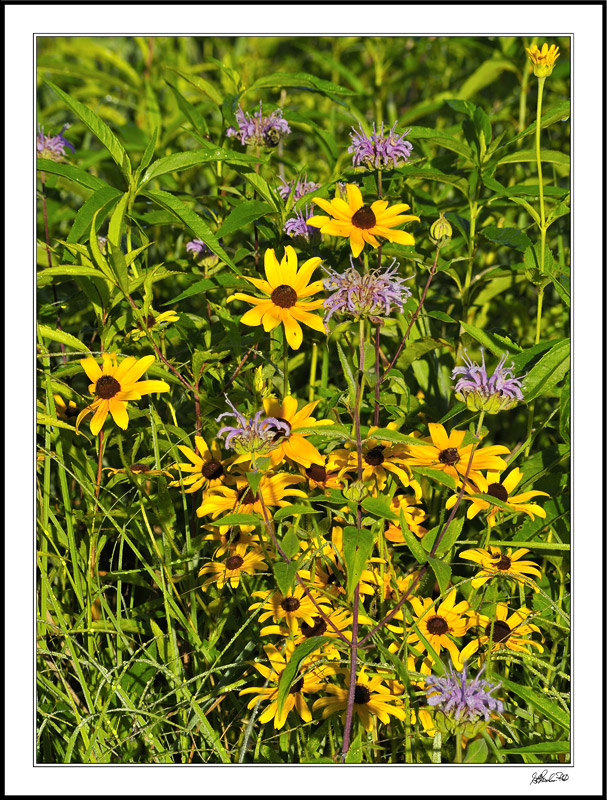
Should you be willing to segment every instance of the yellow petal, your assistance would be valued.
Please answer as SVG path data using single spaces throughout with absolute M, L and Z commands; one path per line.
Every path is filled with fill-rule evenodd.
M 352 251 L 353 257 L 358 257 L 362 251 L 364 247 L 364 241 L 362 235 L 362 231 L 357 228 L 353 228 L 350 234 L 350 243 Z
M 269 249 L 265 251 L 264 260 L 264 264 L 266 276 L 268 280 L 269 286 L 273 289 L 282 284 L 281 275 L 281 269 L 276 257 L 273 249 Z
M 100 368 L 96 361 L 93 357 L 89 357 L 80 361 L 80 364 L 84 370 L 88 378 L 94 383 L 101 377 L 102 373 Z
M 122 364 L 120 365 L 115 374 L 116 379 L 124 386 L 136 382 L 155 361 L 155 355 L 148 355 L 140 359 L 133 365 L 125 373 L 121 371 Z M 119 373 L 121 377 L 116 377 Z
M 312 275 L 321 262 L 321 258 L 315 257 L 307 260 L 302 265 L 299 271 L 296 275 L 292 284 L 293 289 L 297 292 L 298 296 L 302 296 L 301 292 L 305 290 Z
M 141 395 L 152 393 L 169 391 L 170 387 L 168 383 L 163 380 L 148 380 L 144 381 L 140 381 L 136 383 L 134 389 Z M 119 397 L 118 400 L 125 400 L 125 397 Z
M 323 318 L 305 311 L 296 306 L 290 309 L 291 316 L 310 327 L 322 333 L 326 333 Z
M 364 204 L 364 203 L 360 189 L 356 185 L 352 184 L 347 184 L 346 189 L 348 204 L 351 210 L 351 211 L 355 212 L 361 208 Z
M 285 334 L 288 342 L 292 349 L 299 349 L 302 343 L 303 337 L 302 329 L 298 322 L 294 319 L 290 313 L 290 309 L 281 309 L 281 315 L 285 330 Z
M 256 326 L 261 325 L 263 316 L 273 307 L 272 301 L 267 301 L 267 302 L 256 305 L 250 309 L 240 318 L 240 322 L 245 325 L 252 326 Z
M 100 403 L 95 412 L 90 424 L 91 431 L 93 435 L 97 435 L 103 426 L 108 412 L 108 401 Z
M 129 417 L 126 409 L 127 405 L 126 403 L 112 398 L 109 402 L 109 410 L 116 424 L 122 429 L 126 430 L 128 426 Z

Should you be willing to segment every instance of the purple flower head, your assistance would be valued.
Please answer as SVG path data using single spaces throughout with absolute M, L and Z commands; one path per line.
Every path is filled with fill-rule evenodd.
M 216 422 L 227 416 L 234 417 L 238 424 L 233 426 L 223 426 L 218 432 L 218 436 L 224 436 L 225 446 L 234 449 L 238 454 L 253 453 L 263 456 L 275 448 L 282 435 L 288 436 L 290 432 L 290 425 L 286 422 L 273 417 L 266 417 L 262 419 L 263 410 L 258 411 L 253 418 L 247 418 L 238 411 L 226 396 L 226 401 L 232 410 L 231 412 L 224 412 L 217 417 Z
M 478 723 L 483 718 L 485 722 L 489 720 L 491 711 L 503 712 L 503 703 L 490 694 L 500 688 L 501 683 L 493 684 L 480 677 L 486 667 L 481 668 L 474 680 L 468 682 L 465 663 L 461 672 L 455 672 L 451 663 L 450 668 L 450 675 L 439 677 L 431 675 L 425 678 L 427 684 L 428 704 L 438 708 L 453 723 L 461 725 Z
M 194 253 L 200 255 L 208 255 L 212 252 L 204 242 L 203 240 L 199 239 L 195 239 L 190 241 L 186 243 L 186 251 Z
M 457 376 L 461 376 L 454 387 L 457 399 L 466 402 L 469 409 L 477 411 L 483 410 L 491 414 L 495 414 L 502 410 L 512 407 L 515 403 L 524 399 L 521 384 L 522 378 L 514 377 L 514 364 L 509 367 L 504 366 L 508 354 L 504 355 L 496 367 L 492 376 L 488 378 L 485 362 L 484 353 L 482 350 L 482 362 L 480 366 L 474 362 L 464 353 L 465 366 L 455 367 L 452 373 L 452 380 Z
M 395 168 L 408 160 L 413 149 L 411 143 L 404 138 L 410 132 L 410 128 L 401 135 L 395 133 L 396 123 L 384 137 L 384 125 L 382 121 L 380 132 L 376 131 L 375 123 L 373 123 L 373 133 L 367 137 L 359 123 L 359 131 L 353 128 L 351 134 L 352 144 L 348 149 L 348 153 L 353 153 L 353 166 L 365 166 L 368 170 Z
M 297 180 L 294 179 L 288 182 L 281 178 L 279 179 L 283 182 L 282 186 L 277 187 L 277 191 L 280 195 L 282 199 L 286 202 L 293 191 L 292 200 L 293 198 L 293 203 L 297 202 L 300 198 L 307 194 L 320 188 L 320 184 L 311 181 L 307 181 L 307 175 L 303 175 L 301 179 Z
M 281 139 L 291 132 L 288 122 L 282 118 L 282 109 L 277 109 L 268 116 L 263 116 L 262 104 L 260 100 L 259 110 L 252 114 L 245 113 L 239 105 L 235 115 L 239 128 L 229 127 L 226 132 L 227 137 L 239 137 L 243 145 L 251 144 L 272 147 L 277 146 Z
M 284 231 L 292 238 L 301 237 L 308 242 L 319 239 L 320 233 L 319 229 L 312 226 L 307 225 L 307 220 L 313 215 L 312 208 L 306 205 L 304 212 L 300 211 L 295 212 L 295 216 L 288 219 L 284 226 Z
M 365 274 L 358 273 L 350 256 L 352 266 L 341 275 L 330 268 L 323 267 L 328 276 L 323 282 L 325 290 L 332 293 L 324 302 L 324 308 L 329 310 L 324 319 L 325 327 L 328 331 L 328 320 L 337 311 L 357 316 L 388 316 L 394 306 L 402 312 L 404 303 L 411 295 L 410 289 L 402 284 L 407 280 L 398 276 L 399 263 L 394 259 L 389 267 L 372 270 Z
M 66 156 L 65 149 L 67 147 L 74 153 L 75 151 L 73 145 L 62 135 L 69 126 L 69 124 L 64 125 L 60 133 L 53 136 L 45 135 L 43 128 L 39 123 L 38 128 L 38 134 L 36 138 L 37 157 L 43 157 L 56 162 L 60 161 Z

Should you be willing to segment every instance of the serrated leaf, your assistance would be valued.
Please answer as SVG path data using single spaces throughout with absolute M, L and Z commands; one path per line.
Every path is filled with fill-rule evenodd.
M 451 574 L 451 566 L 439 558 L 427 556 L 427 561 L 431 566 L 438 583 L 441 594 L 444 594 L 447 590 Z
M 521 348 L 511 340 L 494 333 L 485 331 L 463 322 L 461 324 L 464 330 L 497 358 L 501 358 L 505 352 L 521 352 Z
M 45 82 L 82 121 L 91 132 L 106 148 L 112 158 L 118 166 L 125 177 L 129 182 L 132 170 L 130 160 L 123 146 L 110 128 L 96 113 L 49 81 Z
M 234 208 L 217 232 L 217 237 L 220 238 L 243 228 L 247 225 L 273 211 L 269 204 L 256 200 L 252 200 L 243 202 Z
M 359 731 L 356 737 L 350 744 L 345 760 L 345 764 L 360 764 L 362 761 L 363 750 L 362 741 L 362 731 Z
M 490 241 L 500 246 L 507 246 L 519 250 L 524 250 L 531 245 L 531 241 L 523 232 L 516 228 L 499 228 L 496 226 L 488 226 L 479 232 Z
M 76 350 L 79 352 L 89 353 L 89 348 L 74 336 L 64 331 L 56 329 L 42 323 L 38 323 L 37 328 L 38 332 L 43 338 L 63 344 Z
M 278 685 L 277 706 L 277 714 L 280 715 L 290 688 L 298 672 L 300 662 L 316 650 L 325 643 L 332 641 L 331 637 L 323 636 L 317 636 L 311 637 L 296 647 L 281 674 Z
M 254 472 L 247 472 L 246 475 L 247 481 L 253 496 L 256 496 L 260 482 L 263 476 L 262 476 L 261 472 L 256 471 Z
M 552 392 L 560 381 L 565 378 L 570 368 L 570 340 L 560 340 L 548 351 L 530 371 L 523 382 L 522 387 L 526 402 L 530 402 L 537 397 Z
M 354 591 L 373 549 L 375 538 L 371 531 L 350 526 L 345 526 L 343 530 L 343 546 L 342 551 L 347 573 L 347 593 L 348 599 L 352 599 Z
M 282 549 L 287 557 L 291 559 L 292 558 L 299 553 L 300 547 L 300 543 L 296 533 L 292 527 L 289 527 L 282 539 L 281 544 Z

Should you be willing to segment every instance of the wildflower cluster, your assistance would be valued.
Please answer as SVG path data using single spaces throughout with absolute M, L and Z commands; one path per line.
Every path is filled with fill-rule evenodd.
M 240 106 L 235 113 L 238 128 L 230 127 L 226 130 L 227 137 L 239 137 L 242 145 L 253 145 L 274 148 L 291 131 L 287 121 L 283 118 L 281 109 L 277 109 L 264 117 L 261 100 L 259 110 L 251 114 L 244 112 Z

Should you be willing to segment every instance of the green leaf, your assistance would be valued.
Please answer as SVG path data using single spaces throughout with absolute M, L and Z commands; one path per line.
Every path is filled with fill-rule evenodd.
M 325 643 L 332 641 L 331 637 L 323 636 L 316 636 L 308 639 L 295 648 L 285 668 L 282 672 L 278 684 L 277 707 L 277 714 L 281 714 L 287 696 L 297 674 L 300 662 Z
M 64 331 L 56 329 L 44 324 L 38 323 L 37 328 L 38 333 L 44 338 L 53 341 L 55 341 L 80 352 L 89 353 L 89 348 L 74 336 Z
M 540 128 L 544 128 L 555 123 L 569 118 L 571 113 L 569 100 L 565 100 L 549 110 L 541 117 Z M 535 133 L 537 121 L 534 121 L 522 132 L 504 144 L 500 149 L 505 149 L 522 138 L 532 133 Z
M 281 546 L 287 558 L 292 559 L 300 550 L 300 542 L 292 526 L 291 525 L 288 529 L 281 542 Z
M 427 556 L 427 561 L 431 566 L 439 585 L 440 592 L 443 594 L 447 591 L 448 586 L 451 575 L 451 566 L 439 558 Z
M 144 194 L 159 205 L 174 214 L 176 218 L 189 227 L 196 237 L 200 239 L 235 272 L 238 273 L 236 266 L 222 247 L 206 222 L 183 202 L 168 192 L 161 190 L 148 190 Z
M 406 543 L 413 556 L 419 564 L 425 564 L 427 561 L 427 555 L 421 543 L 415 535 L 410 530 L 405 517 L 402 507 L 400 510 L 400 528 Z
M 155 127 L 141 159 L 138 169 L 139 173 L 148 166 L 154 154 L 157 143 L 159 131 L 159 127 Z
M 540 693 L 525 686 L 522 686 L 502 677 L 501 681 L 504 689 L 514 693 L 525 702 L 526 706 L 531 706 L 542 715 L 546 717 L 552 722 L 558 725 L 568 731 L 570 730 L 570 714 L 563 709 L 555 702 L 547 696 Z
M 456 492 L 456 484 L 454 478 L 443 471 L 425 467 L 414 466 L 412 469 L 413 473 L 430 478 L 446 486 Z
M 561 436 L 565 442 L 570 443 L 570 437 L 571 392 L 570 381 L 570 375 L 569 373 L 562 389 L 560 399 L 560 412 L 559 431 Z
M 213 520 L 209 523 L 214 526 L 233 525 L 244 525 L 261 526 L 266 523 L 256 515 L 243 513 L 233 513 L 224 516 L 219 519 Z
M 132 169 L 129 158 L 124 148 L 116 136 L 109 127 L 96 113 L 49 81 L 45 83 L 52 89 L 81 120 L 86 126 L 106 148 L 126 179 L 130 180 Z
M 104 187 L 110 188 L 104 181 L 75 166 L 68 164 L 56 162 L 44 158 L 38 157 L 36 161 L 37 169 L 42 172 L 54 174 L 63 177 L 79 186 L 93 190 L 97 190 Z M 114 190 L 119 194 L 118 190 Z
M 521 352 L 521 348 L 511 340 L 494 333 L 485 331 L 463 322 L 461 322 L 462 328 L 471 336 L 490 352 L 498 358 L 501 358 L 505 351 Z
M 280 88 L 285 87 L 300 88 L 308 88 L 315 89 L 329 96 L 333 95 L 350 96 L 359 94 L 359 92 L 346 88 L 327 80 L 322 79 L 314 75 L 303 72 L 292 73 L 280 72 L 275 72 L 259 78 L 243 92 L 243 96 L 248 93 L 263 88 Z
M 540 741 L 528 746 L 521 747 L 505 748 L 500 748 L 500 753 L 515 754 L 521 755 L 529 753 L 542 754 L 568 754 L 571 750 L 571 742 L 567 740 L 561 740 L 557 741 Z
M 388 502 L 378 497 L 367 497 L 363 499 L 361 504 L 362 508 L 373 516 L 394 521 L 398 519 L 398 516 L 392 511 Z
M 55 417 L 42 413 L 37 413 L 36 420 L 36 425 L 44 425 L 66 429 L 76 432 L 76 428 L 73 426 Z M 90 441 L 86 435 L 82 431 L 78 431 L 77 433 L 84 436 Z
M 454 349 L 452 344 L 443 339 L 432 337 L 422 337 L 412 342 L 407 344 L 400 355 L 397 362 L 397 366 L 404 371 L 414 362 L 418 360 L 427 353 L 438 348 L 447 347 Z
M 440 558 L 448 552 L 458 539 L 461 533 L 465 519 L 464 517 L 457 517 L 452 520 L 443 536 L 435 554 L 435 558 Z M 444 528 L 444 523 L 431 528 L 421 541 L 421 543 L 426 552 L 430 553 L 440 532 Z
M 401 432 L 385 428 L 378 428 L 373 431 L 371 439 L 375 440 L 386 441 L 390 442 L 424 446 L 432 446 L 432 442 L 427 442 L 415 437 L 401 433 Z
M 465 179 L 434 169 L 424 169 L 412 167 L 407 165 L 401 169 L 401 173 L 404 178 L 408 180 L 425 180 L 439 182 L 454 186 L 467 197 L 468 191 L 468 185 Z
M 272 567 L 278 588 L 285 597 L 295 582 L 295 577 L 297 570 L 297 562 L 293 561 L 289 562 L 288 564 L 281 560 L 273 563 Z
M 245 164 L 254 164 L 262 160 L 254 156 L 217 147 L 205 148 L 177 153 L 158 159 L 147 169 L 140 181 L 138 189 L 143 189 L 151 180 L 172 172 L 178 172 L 198 165 L 221 161 L 228 161 Z
M 274 514 L 274 521 L 280 521 L 291 516 L 307 514 L 314 514 L 321 513 L 320 510 L 315 510 L 304 504 L 291 504 L 279 509 Z
M 570 343 L 567 339 L 558 341 L 539 361 L 530 371 L 523 382 L 522 387 L 526 403 L 538 397 L 554 391 L 557 385 L 568 374 L 570 367 Z
M 457 323 L 458 321 L 447 314 L 443 312 L 439 311 L 429 311 L 423 313 L 422 316 L 433 318 L 446 323 Z
M 189 287 L 174 298 L 162 304 L 163 306 L 170 305 L 189 297 L 211 289 L 217 288 L 215 284 L 211 280 L 203 278 L 195 282 Z
M 243 228 L 248 224 L 274 211 L 267 203 L 256 200 L 252 200 L 243 202 L 234 208 L 217 232 L 217 237 L 220 238 Z
M 82 276 L 88 276 L 106 279 L 101 271 L 92 267 L 77 265 L 60 265 L 58 266 L 49 268 L 39 271 L 36 276 L 38 286 L 41 287 L 49 284 L 55 276 L 65 276 L 69 277 Z
M 360 764 L 362 761 L 363 750 L 362 741 L 362 731 L 359 731 L 356 737 L 350 744 L 345 760 L 345 764 Z
M 464 758 L 464 763 L 473 764 L 482 764 L 486 762 L 488 754 L 488 747 L 485 741 L 481 738 L 477 739 L 467 746 L 465 760 Z
M 356 383 L 352 370 L 345 354 L 338 341 L 336 342 L 336 346 L 343 373 L 347 383 L 349 392 L 349 401 L 352 408 L 354 408 L 357 390 Z
M 375 541 L 375 537 L 372 532 L 366 529 L 361 529 L 351 526 L 346 526 L 343 530 L 343 547 L 342 551 L 347 571 L 347 593 L 348 599 L 352 599 L 354 591 L 373 549 Z
M 247 472 L 246 476 L 248 484 L 253 495 L 256 496 L 258 489 L 262 476 L 261 472 L 256 471 L 254 472 Z
M 281 210 L 278 204 L 278 199 L 276 195 L 265 180 L 249 166 L 245 166 L 237 161 L 233 163 L 234 170 L 241 175 L 272 208 L 273 210 L 278 212 Z
M 498 165 L 505 164 L 531 162 L 536 163 L 536 153 L 535 149 L 529 150 L 523 150 L 503 156 L 498 162 Z M 565 167 L 570 167 L 570 157 L 560 151 L 556 151 L 547 149 L 541 149 L 541 159 L 542 163 L 553 163 Z
M 108 239 L 111 245 L 113 245 L 115 249 L 120 247 L 123 223 L 126 209 L 129 198 L 129 192 L 124 193 L 110 219 L 108 230 Z
M 96 230 L 98 231 L 108 211 L 114 206 L 121 194 L 119 191 L 110 186 L 104 185 L 92 194 L 81 207 L 76 215 L 71 229 L 66 241 L 70 243 L 78 243 L 85 233 L 89 232 L 92 219 L 95 215 L 97 217 Z
M 210 100 L 220 108 L 223 100 L 222 96 L 213 84 L 198 76 L 185 73 L 172 67 L 167 67 L 172 71 L 184 79 L 194 87 L 208 96 Z
M 124 256 L 119 246 L 115 245 L 108 237 L 108 241 L 107 245 L 109 258 L 120 287 L 126 297 L 129 293 L 129 281 L 128 270 Z
M 509 61 L 501 59 L 490 58 L 481 64 L 466 80 L 461 87 L 457 97 L 461 100 L 469 100 L 477 94 L 477 92 L 496 81 L 504 71 L 509 71 L 516 72 L 517 68 Z
M 506 246 L 520 250 L 524 250 L 531 245 L 531 241 L 523 232 L 516 228 L 499 228 L 496 226 L 488 226 L 479 232 L 490 241 L 500 246 Z
M 421 139 L 430 143 L 450 150 L 470 160 L 473 158 L 473 152 L 461 139 L 441 131 L 430 128 L 418 126 L 411 127 L 407 137 L 412 140 Z

